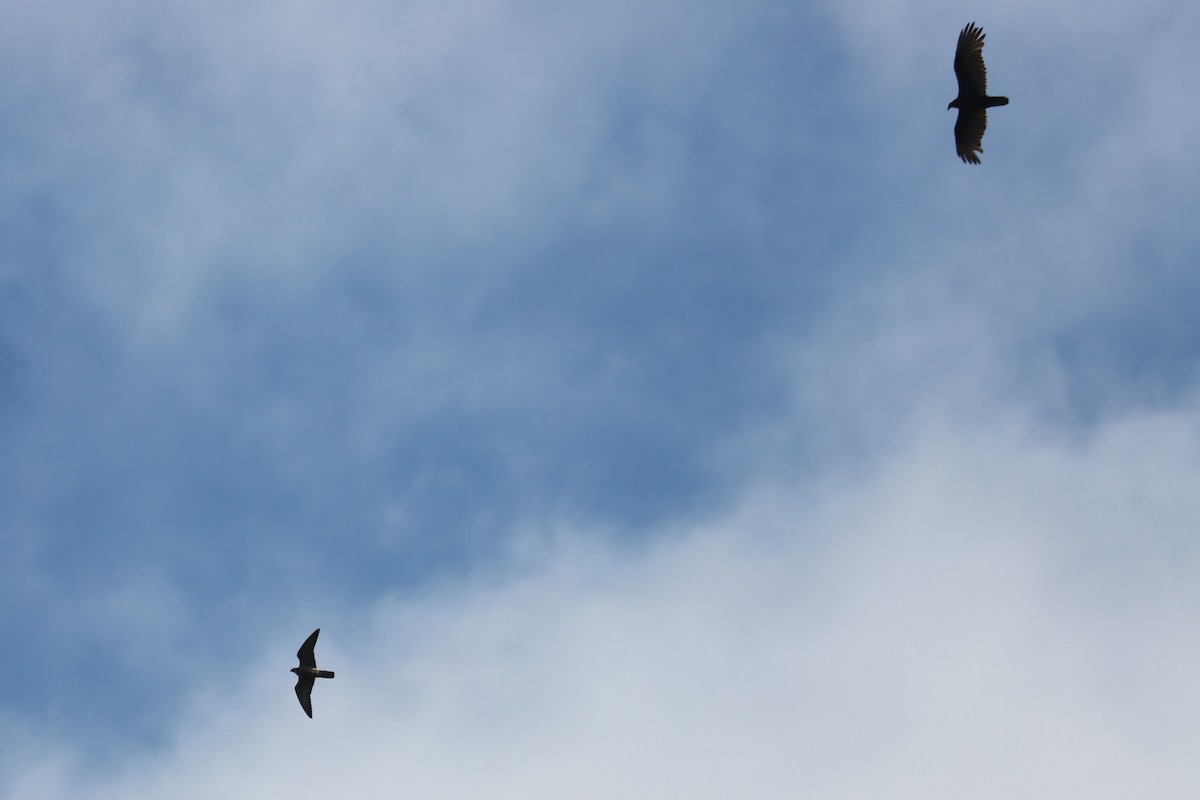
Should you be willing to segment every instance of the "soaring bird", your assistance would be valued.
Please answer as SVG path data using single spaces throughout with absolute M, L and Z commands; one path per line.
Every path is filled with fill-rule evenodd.
M 955 131 L 956 154 L 965 162 L 979 164 L 980 160 L 977 153 L 983 153 L 982 140 L 987 124 L 987 108 L 1009 104 L 1008 97 L 986 95 L 986 68 L 982 56 L 985 34 L 972 21 L 960 32 L 954 62 L 954 69 L 958 84 L 958 95 L 946 108 L 959 108 Z
M 297 652 L 300 666 L 289 670 L 297 675 L 298 679 L 295 688 L 295 692 L 303 709 L 310 719 L 312 718 L 311 693 L 316 678 L 334 678 L 336 674 L 332 671 L 318 669 L 316 665 L 315 652 L 315 647 L 320 631 L 319 627 L 308 637 Z

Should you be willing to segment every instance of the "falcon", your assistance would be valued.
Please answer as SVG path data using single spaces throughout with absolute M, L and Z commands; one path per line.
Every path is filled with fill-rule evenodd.
M 313 715 L 311 701 L 311 694 L 316 678 L 335 678 L 334 671 L 318 669 L 316 665 L 315 652 L 315 647 L 320 631 L 319 627 L 308 637 L 297 652 L 300 666 L 290 669 L 292 673 L 296 674 L 298 679 L 294 689 L 300 704 L 310 719 Z

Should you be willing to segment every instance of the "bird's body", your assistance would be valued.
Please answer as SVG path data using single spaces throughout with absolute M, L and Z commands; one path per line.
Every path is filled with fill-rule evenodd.
M 1008 97 L 987 95 L 986 70 L 982 55 L 985 35 L 972 21 L 963 29 L 959 36 L 954 61 L 954 69 L 958 84 L 958 95 L 946 108 L 957 108 L 959 112 L 955 127 L 955 139 L 957 155 L 965 162 L 979 164 L 978 153 L 983 153 L 982 140 L 987 124 L 987 108 L 1009 104 Z
M 308 638 L 297 652 L 297 656 L 300 662 L 300 666 L 290 669 L 298 678 L 295 688 L 295 692 L 302 707 L 308 716 L 312 719 L 311 692 L 317 677 L 333 679 L 336 675 L 333 671 L 318 669 L 316 665 L 315 654 L 315 647 L 320 631 L 319 627 Z

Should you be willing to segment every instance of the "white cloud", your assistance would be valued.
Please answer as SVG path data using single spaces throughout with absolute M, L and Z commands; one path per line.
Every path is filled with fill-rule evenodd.
M 1127 418 L 1074 442 L 1014 424 L 966 434 L 930 432 L 863 480 L 822 488 L 784 483 L 750 492 L 739 506 L 703 525 L 669 533 L 640 548 L 605 546 L 593 535 L 565 534 L 540 554 L 518 558 L 508 576 L 448 585 L 428 597 L 386 601 L 327 623 L 318 656 L 339 678 L 317 686 L 311 723 L 296 708 L 284 662 L 294 643 L 277 637 L 250 664 L 197 670 L 198 693 L 166 748 L 119 764 L 95 785 L 80 785 L 44 766 L 18 770 L 9 787 L 38 786 L 39 797 L 280 797 L 299 793 L 364 797 L 708 797 L 951 798 L 1188 796 L 1198 788 L 1189 754 L 1200 743 L 1192 720 L 1200 699 L 1193 677 L 1200 663 L 1190 623 L 1200 600 L 1200 552 L 1189 533 L 1200 508 L 1193 489 L 1200 476 L 1200 447 L 1191 412 Z

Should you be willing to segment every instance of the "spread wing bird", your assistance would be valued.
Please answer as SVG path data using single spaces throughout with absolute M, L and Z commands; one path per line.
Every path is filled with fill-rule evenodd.
M 295 692 L 302 707 L 308 716 L 312 718 L 311 694 L 316 678 L 335 678 L 335 672 L 316 668 L 315 647 L 320 631 L 319 627 L 308 637 L 297 652 L 300 666 L 290 669 L 298 678 L 295 688 Z
M 959 34 L 954 63 L 954 69 L 958 84 L 958 96 L 946 107 L 959 109 L 955 130 L 956 153 L 964 162 L 979 164 L 980 160 L 977 153 L 983 153 L 982 140 L 987 124 L 987 108 L 1006 105 L 1010 102 L 1007 97 L 987 95 L 986 70 L 982 55 L 985 35 L 972 21 Z

